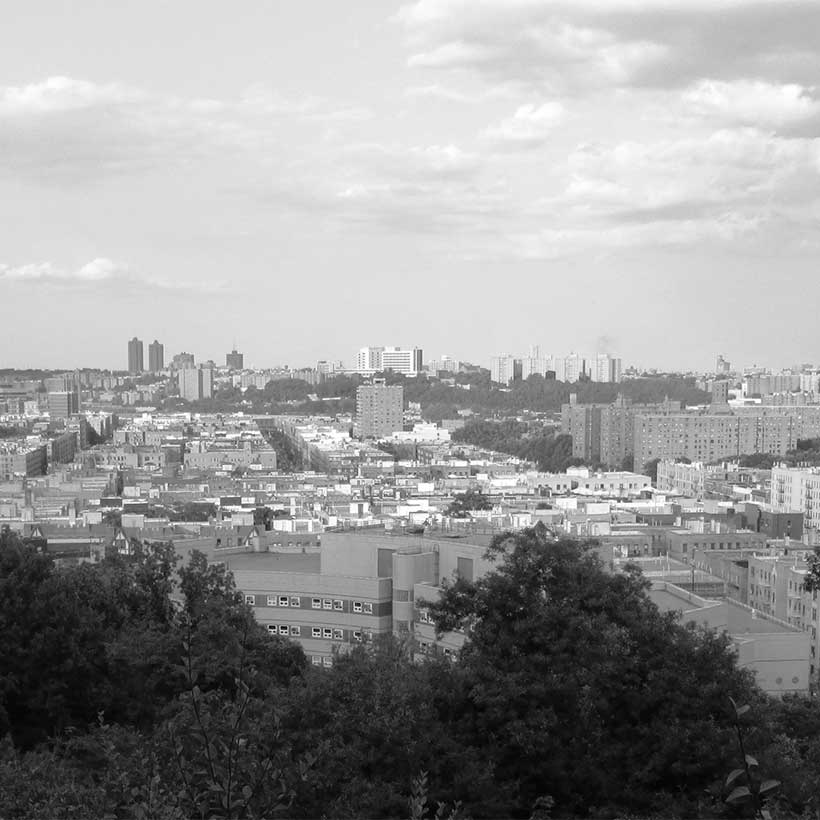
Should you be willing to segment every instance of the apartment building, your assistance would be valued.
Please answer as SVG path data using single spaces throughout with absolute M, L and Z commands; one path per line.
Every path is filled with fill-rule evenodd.
M 149 371 L 152 373 L 158 373 L 164 369 L 164 345 L 160 343 L 155 339 L 149 346 Z
M 404 390 L 400 385 L 386 385 L 384 380 L 377 380 L 371 385 L 360 385 L 357 389 L 356 420 L 357 433 L 360 438 L 383 438 L 403 429 Z
M 783 455 L 796 445 L 793 420 L 787 415 L 770 416 L 738 415 L 731 413 L 679 413 L 666 415 L 640 414 L 635 416 L 633 446 L 635 466 L 640 469 L 651 460 L 687 458 L 692 461 L 710 462 L 752 453 Z
M 775 511 L 799 511 L 803 513 L 803 525 L 806 530 L 817 532 L 820 528 L 820 468 L 792 468 L 781 465 L 773 467 L 771 475 L 770 504 Z
M 134 336 L 128 343 L 128 371 L 133 374 L 139 374 L 144 371 L 143 342 Z

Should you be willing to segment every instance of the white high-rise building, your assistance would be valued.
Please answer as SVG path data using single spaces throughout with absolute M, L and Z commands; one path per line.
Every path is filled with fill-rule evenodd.
M 365 375 L 370 375 L 381 370 L 383 347 L 361 347 L 357 354 L 356 363 L 356 372 Z
M 597 354 L 594 363 L 591 375 L 592 379 L 597 382 L 610 383 L 615 383 L 620 382 L 622 373 L 622 359 L 612 357 L 607 354 Z
M 492 358 L 491 366 L 491 377 L 492 381 L 500 384 L 507 385 L 513 381 L 514 375 L 515 359 L 510 353 Z
M 585 359 L 579 354 L 573 353 L 564 358 L 564 376 L 563 381 L 570 383 L 578 382 L 584 372 L 585 366 Z

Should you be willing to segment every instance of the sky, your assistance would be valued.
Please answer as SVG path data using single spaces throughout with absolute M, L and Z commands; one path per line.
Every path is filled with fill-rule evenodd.
M 252 366 L 313 366 L 319 358 L 349 363 L 364 345 L 422 346 L 428 359 L 446 354 L 484 365 L 497 353 L 525 354 L 532 344 L 554 354 L 607 352 L 640 367 L 709 369 L 720 352 L 736 365 L 780 366 L 820 361 L 820 88 L 820 3 L 791 0 L 355 0 L 244 0 L 240 4 L 207 0 L 0 0 L 0 367 L 127 367 L 127 339 L 162 340 L 168 358 L 183 350 L 220 363 L 235 343 Z

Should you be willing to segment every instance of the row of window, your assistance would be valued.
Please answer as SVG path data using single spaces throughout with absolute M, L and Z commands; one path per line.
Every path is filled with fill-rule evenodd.
M 298 608 L 302 606 L 301 596 L 277 595 L 266 595 L 266 606 L 283 608 L 288 607 Z M 311 609 L 341 611 L 345 610 L 343 599 L 319 598 L 311 598 Z M 354 600 L 350 603 L 352 613 L 373 614 L 373 603 Z M 251 606 L 257 606 L 257 596 L 253 594 L 245 594 L 245 602 Z
M 333 627 L 312 626 L 310 630 L 310 637 L 314 639 L 333 640 L 341 641 L 345 640 L 345 630 Z M 288 624 L 266 624 L 269 634 L 291 637 L 302 637 L 302 625 Z M 373 637 L 372 631 L 352 630 L 350 634 L 350 639 L 355 642 L 370 641 Z M 305 627 L 306 635 L 308 627 Z

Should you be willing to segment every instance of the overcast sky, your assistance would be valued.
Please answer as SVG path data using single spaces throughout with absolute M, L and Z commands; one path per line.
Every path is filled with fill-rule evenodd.
M 167 358 L 183 349 L 220 362 L 235 340 L 250 364 L 305 366 L 323 358 L 347 360 L 363 344 L 421 345 L 428 359 L 444 353 L 486 364 L 493 353 L 524 353 L 533 343 L 552 353 L 607 351 L 642 366 L 710 368 L 719 352 L 738 364 L 784 365 L 820 359 L 820 89 L 820 3 L 783 0 L 422 0 L 403 4 L 382 0 L 241 0 L 0 1 L 0 366 L 125 367 L 127 338 L 164 341 Z

